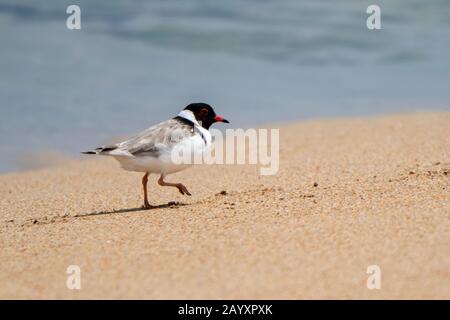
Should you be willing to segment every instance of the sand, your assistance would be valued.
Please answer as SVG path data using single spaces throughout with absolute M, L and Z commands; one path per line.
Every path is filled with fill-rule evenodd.
M 367 299 L 392 298 L 450 298 L 450 113 L 418 113 L 369 118 L 319 120 L 271 126 L 281 128 L 280 172 L 274 176 L 260 177 L 256 166 L 201 166 L 170 176 L 170 180 L 184 182 L 194 196 L 181 196 L 174 188 L 158 187 L 155 175 L 150 178 L 150 201 L 159 208 L 142 211 L 141 174 L 122 171 L 113 159 L 102 158 L 74 161 L 57 167 L 0 176 L 0 298 L 76 299 L 85 298 L 189 299 L 247 299 L 362 298 Z M 66 286 L 68 265 L 78 265 L 81 269 L 81 290 L 69 290 Z M 366 285 L 368 265 L 378 265 L 381 270 L 381 290 L 369 290 Z M 168 205 L 172 200 L 180 204 Z

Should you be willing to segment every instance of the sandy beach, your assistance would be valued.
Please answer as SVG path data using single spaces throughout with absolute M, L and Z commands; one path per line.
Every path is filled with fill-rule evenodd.
M 280 129 L 280 172 L 274 176 L 259 176 L 257 166 L 200 166 L 172 175 L 169 180 L 186 184 L 193 196 L 182 196 L 172 188 L 162 188 L 156 184 L 157 176 L 151 176 L 149 182 L 149 201 L 159 207 L 149 210 L 142 210 L 141 174 L 123 171 L 113 159 L 87 157 L 55 167 L 0 176 L 0 298 L 75 299 L 91 298 L 174 299 L 283 299 L 326 298 L 403 299 L 407 298 L 450 299 L 450 113 L 415 113 L 366 118 L 316 120 L 272 126 Z M 382 275 L 381 290 L 369 290 L 366 285 L 368 265 L 379 265 Z M 81 269 L 81 290 L 69 290 L 66 286 L 68 265 L 78 265 Z

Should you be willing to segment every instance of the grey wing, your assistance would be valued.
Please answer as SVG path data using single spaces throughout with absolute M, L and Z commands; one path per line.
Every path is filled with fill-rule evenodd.
M 169 150 L 176 144 L 186 137 L 194 135 L 193 127 L 174 119 L 170 119 L 151 127 L 132 138 L 117 145 L 118 149 L 137 157 L 144 156 L 148 156 L 157 157 L 168 150 Z

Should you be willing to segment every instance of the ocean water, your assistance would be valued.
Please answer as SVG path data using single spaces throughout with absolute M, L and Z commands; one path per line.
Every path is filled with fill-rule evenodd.
M 331 0 L 225 0 L 129 1 L 107 0 L 66 1 L 0 0 L 0 173 L 24 169 L 31 155 L 41 152 L 60 153 L 75 156 L 78 152 L 104 143 L 113 137 L 129 135 L 176 114 L 189 102 L 202 101 L 210 103 L 236 127 L 317 117 L 356 116 L 409 111 L 450 110 L 450 0 L 385 0 L 381 1 Z M 371 31 L 366 28 L 366 8 L 374 2 L 381 7 L 382 30 Z M 81 8 L 82 30 L 66 29 L 66 7 L 77 3 Z

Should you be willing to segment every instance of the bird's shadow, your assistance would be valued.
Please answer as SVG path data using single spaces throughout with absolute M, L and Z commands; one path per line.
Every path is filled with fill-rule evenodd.
M 149 208 L 140 207 L 132 208 L 128 208 L 116 210 L 108 211 L 93 212 L 89 213 L 75 215 L 74 217 L 78 218 L 105 215 L 115 214 L 126 213 L 144 211 L 150 211 L 159 209 L 172 208 L 176 208 L 188 205 L 188 204 L 176 202 L 168 202 L 170 203 L 153 206 Z

